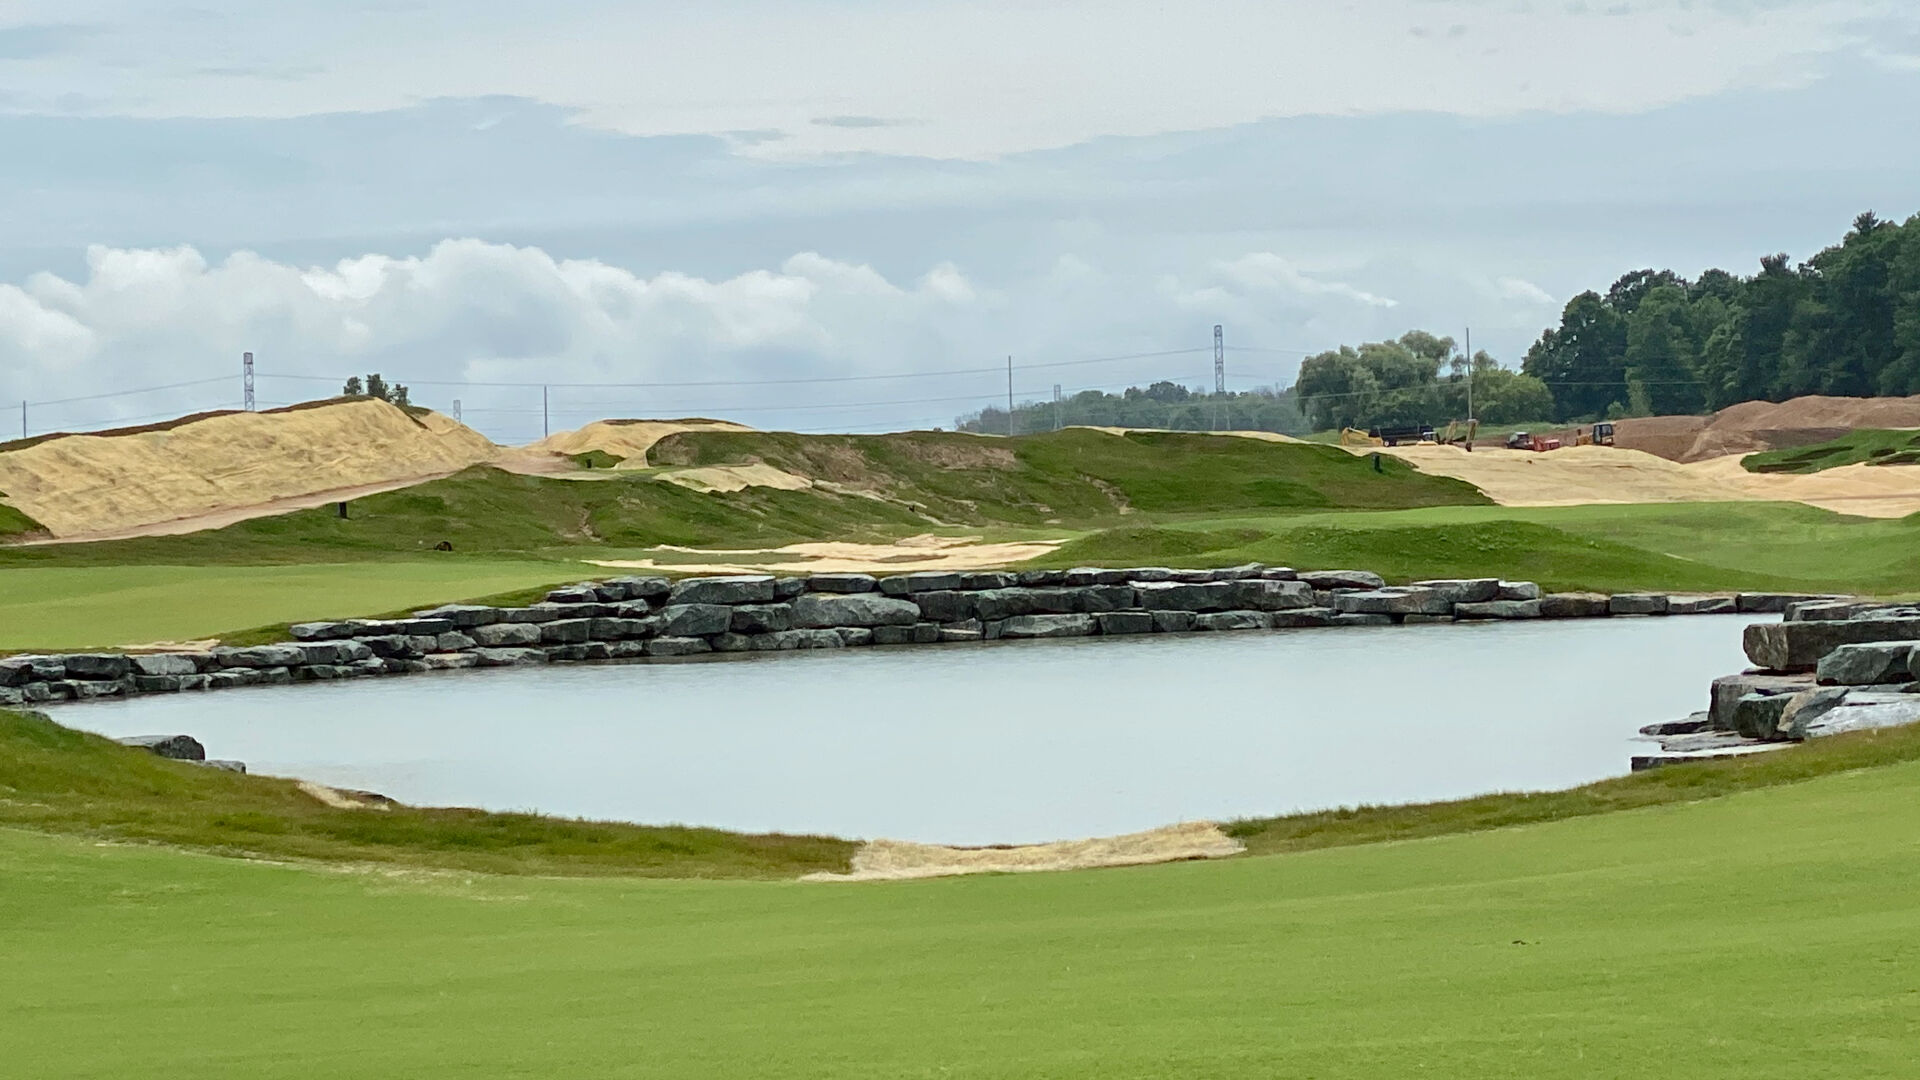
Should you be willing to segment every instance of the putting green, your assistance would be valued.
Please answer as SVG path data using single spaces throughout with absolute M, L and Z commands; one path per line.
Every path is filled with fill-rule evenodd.
M 40 1077 L 512 1076 L 517 1077 L 1495 1077 L 1906 1077 L 1920 1053 L 1920 798 L 1920 764 L 1902 764 L 1698 803 L 1425 841 L 1140 869 L 855 886 L 619 880 L 565 880 L 306 868 L 0 831 L 0 1057 L 13 1075 Z

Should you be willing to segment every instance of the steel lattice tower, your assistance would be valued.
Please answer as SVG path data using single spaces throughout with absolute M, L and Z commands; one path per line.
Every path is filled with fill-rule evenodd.
M 256 411 L 254 355 L 250 352 L 243 353 L 243 399 L 245 411 L 251 412 Z

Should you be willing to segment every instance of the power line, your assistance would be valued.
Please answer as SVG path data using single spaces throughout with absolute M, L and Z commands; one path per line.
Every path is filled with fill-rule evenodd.
M 218 383 L 231 382 L 231 375 L 163 385 L 43 401 L 30 401 L 29 404 L 41 407 L 107 399 Z

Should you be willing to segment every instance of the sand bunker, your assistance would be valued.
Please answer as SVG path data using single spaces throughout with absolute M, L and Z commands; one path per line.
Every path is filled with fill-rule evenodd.
M 807 490 L 816 486 L 815 482 L 803 476 L 787 472 L 767 464 L 758 462 L 746 465 L 693 467 L 663 471 L 655 478 L 703 493 L 736 492 L 753 486 L 786 490 Z
M 1241 853 L 1245 847 L 1211 823 L 1195 822 L 1116 837 L 1005 847 L 963 848 L 880 839 L 864 845 L 852 858 L 852 871 L 846 874 L 820 873 L 807 875 L 801 880 L 842 882 L 899 880 L 968 874 L 1054 871 L 1137 865 L 1225 857 Z
M 435 412 L 414 416 L 386 402 L 367 399 L 263 413 L 231 413 L 188 422 L 169 429 L 118 435 L 71 435 L 0 454 L 0 487 L 12 504 L 48 528 L 56 539 L 88 539 L 213 527 L 243 518 L 300 508 L 289 501 L 318 498 L 313 504 L 435 479 L 492 458 L 497 448 L 477 432 Z M 149 528 L 184 520 L 185 529 Z
M 1920 396 L 1869 398 L 1805 396 L 1778 403 L 1759 401 L 1736 404 L 1706 417 L 1679 416 L 1621 420 L 1616 423 L 1616 446 L 1644 451 L 1675 461 L 1692 463 L 1718 457 L 1810 445 L 1829 440 L 1861 428 L 1896 429 L 1920 428 Z
M 595 421 L 575 430 L 557 433 L 530 445 L 524 449 L 564 455 L 581 454 L 596 450 L 625 459 L 615 468 L 636 469 L 648 467 L 647 453 L 653 445 L 670 435 L 688 431 L 747 431 L 752 429 L 730 422 L 697 418 L 678 420 L 643 420 L 621 419 Z
M 1733 456 L 1686 465 L 1644 452 L 1617 447 L 1578 446 L 1542 453 L 1481 446 L 1470 453 L 1459 447 L 1426 444 L 1379 450 L 1402 458 L 1423 472 L 1457 478 L 1476 486 L 1502 506 L 1566 506 L 1600 503 L 1652 503 L 1694 501 L 1794 501 L 1860 517 L 1899 517 L 1920 511 L 1920 467 L 1851 466 L 1809 475 L 1748 473 Z
M 837 542 L 801 543 L 768 549 L 698 549 L 668 546 L 656 547 L 661 557 L 633 560 L 586 560 L 592 565 L 612 568 L 660 570 L 692 574 L 813 573 L 865 573 L 888 574 L 923 571 L 950 571 L 995 569 L 1045 555 L 1064 543 L 1065 539 L 991 544 L 980 543 L 980 537 L 949 537 L 922 535 L 887 544 L 868 544 Z M 699 557 L 674 558 L 675 553 Z

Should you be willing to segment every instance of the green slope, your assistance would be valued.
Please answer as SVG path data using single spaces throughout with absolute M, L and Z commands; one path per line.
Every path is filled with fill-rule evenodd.
M 1920 465 L 1920 431 L 1861 429 L 1827 442 L 1807 446 L 1751 454 L 1742 458 L 1742 464 L 1749 472 L 1806 474 L 1858 463 L 1892 466 Z
M 28 1077 L 306 1077 L 321 1075 L 580 1077 L 1243 1077 L 1704 1078 L 1907 1077 L 1920 1050 L 1920 909 L 1911 900 L 1920 818 L 1920 764 L 1904 764 L 1699 803 L 1426 841 L 1128 870 L 850 886 L 332 872 L 0 831 L 0 973 L 7 1071 Z

